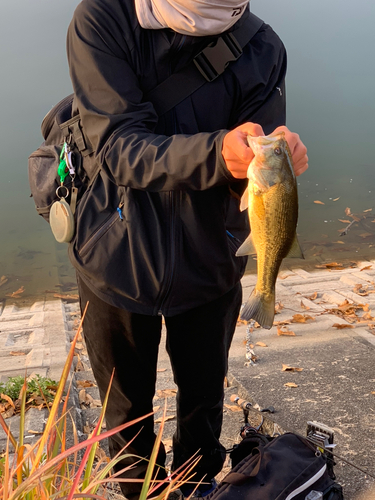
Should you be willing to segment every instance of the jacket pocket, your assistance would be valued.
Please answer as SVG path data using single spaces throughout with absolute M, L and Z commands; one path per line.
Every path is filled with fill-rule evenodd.
M 115 211 L 108 216 L 91 235 L 87 240 L 82 246 L 78 253 L 82 259 L 90 251 L 111 228 L 118 220 L 125 224 L 124 218 L 122 212 L 124 204 L 125 203 L 121 202 Z

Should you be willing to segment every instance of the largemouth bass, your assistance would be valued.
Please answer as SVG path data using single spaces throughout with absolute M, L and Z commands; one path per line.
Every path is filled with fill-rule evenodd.
M 273 324 L 275 309 L 275 285 L 277 276 L 282 260 L 286 257 L 303 257 L 301 249 L 297 240 L 296 231 L 298 215 L 298 200 L 296 179 L 293 168 L 291 154 L 283 132 L 276 135 L 254 137 L 248 136 L 248 142 L 255 155 L 248 169 L 247 176 L 249 180 L 247 189 L 241 200 L 241 210 L 248 209 L 251 232 L 249 236 L 237 251 L 236 255 L 241 256 L 255 253 L 257 257 L 257 283 L 241 313 L 241 319 L 246 320 L 254 319 L 264 328 L 270 329 Z

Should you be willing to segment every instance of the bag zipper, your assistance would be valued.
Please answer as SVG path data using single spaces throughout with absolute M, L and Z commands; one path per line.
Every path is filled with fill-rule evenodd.
M 326 463 L 318 472 L 307 481 L 295 490 L 288 495 L 285 499 L 286 500 L 290 500 L 295 497 L 299 494 L 304 491 L 311 486 L 316 482 L 323 476 L 326 471 L 327 467 Z
M 82 247 L 78 253 L 82 257 L 90 251 L 97 242 L 114 224 L 118 220 L 123 221 L 122 209 L 125 203 L 121 202 L 115 212 L 114 212 L 108 216 L 94 233 L 90 237 Z

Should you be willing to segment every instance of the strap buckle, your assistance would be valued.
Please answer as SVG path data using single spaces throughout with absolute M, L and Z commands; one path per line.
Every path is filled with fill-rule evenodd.
M 217 40 L 209 45 L 198 54 L 193 60 L 194 64 L 207 81 L 211 82 L 223 73 L 229 62 L 237 60 L 242 55 L 242 51 L 241 47 L 232 33 L 226 33 L 218 38 Z

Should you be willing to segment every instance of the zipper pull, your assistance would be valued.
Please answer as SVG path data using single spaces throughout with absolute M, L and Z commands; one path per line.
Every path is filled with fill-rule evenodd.
M 117 211 L 119 215 L 120 220 L 123 221 L 123 216 L 122 211 L 123 203 L 120 203 L 119 207 L 117 207 Z

